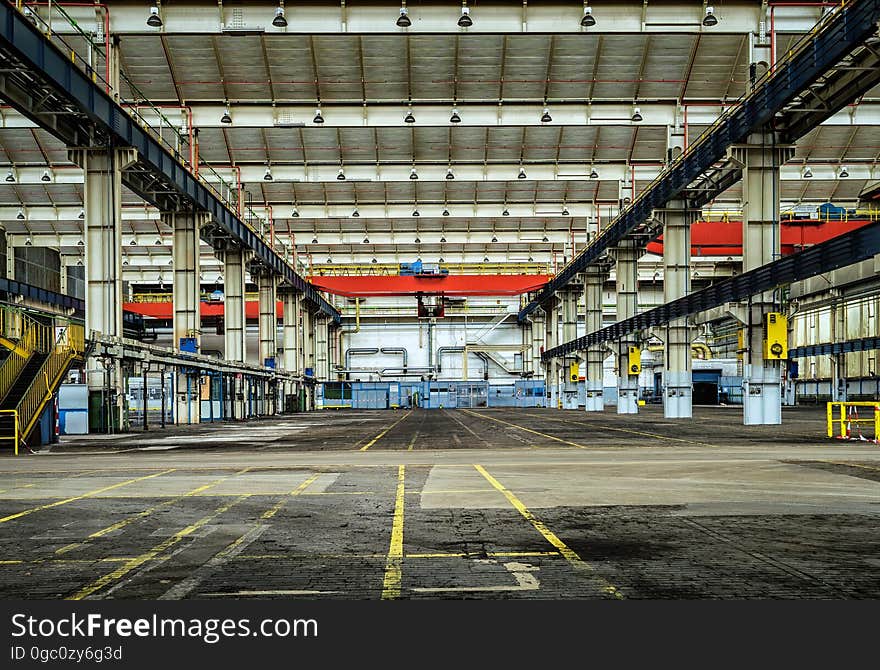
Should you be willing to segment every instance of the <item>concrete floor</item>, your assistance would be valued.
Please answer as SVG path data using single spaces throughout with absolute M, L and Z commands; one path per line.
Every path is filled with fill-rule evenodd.
M 538 409 L 375 411 L 327 411 L 240 424 L 220 424 L 125 435 L 68 439 L 41 455 L 0 458 L 0 598 L 12 598 L 860 598 L 880 598 L 880 445 L 824 439 L 824 415 L 818 409 L 786 409 L 783 427 L 743 427 L 737 408 L 697 408 L 694 422 L 665 421 L 659 408 L 649 407 L 638 417 Z

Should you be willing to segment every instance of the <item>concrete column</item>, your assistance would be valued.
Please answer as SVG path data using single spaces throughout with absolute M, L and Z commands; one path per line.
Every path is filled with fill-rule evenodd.
M 196 349 L 200 351 L 200 271 L 199 252 L 201 227 L 209 218 L 208 214 L 189 211 L 171 213 L 164 216 L 164 222 L 173 229 L 173 262 L 174 266 L 173 287 L 173 347 L 179 351 L 182 338 L 192 338 L 196 339 Z M 179 424 L 196 424 L 200 422 L 200 379 L 198 375 L 178 372 L 178 391 L 176 401 L 175 422 Z
M 617 304 L 616 319 L 620 321 L 633 317 L 637 311 L 637 263 L 639 252 L 634 242 L 625 239 L 616 249 L 616 284 Z M 618 393 L 617 414 L 638 414 L 638 375 L 629 375 L 629 346 L 637 343 L 636 339 L 631 335 L 620 339 L 618 354 Z
M 673 320 L 664 327 L 663 405 L 665 418 L 692 418 L 692 359 L 690 329 L 686 317 Z M 690 263 L 691 243 L 690 226 L 698 217 L 699 211 L 688 210 L 686 201 L 675 200 L 668 203 L 666 209 L 657 211 L 663 221 L 664 299 L 665 303 L 684 297 L 690 292 Z
M 136 160 L 136 150 L 126 148 L 122 149 L 76 149 L 69 152 L 70 159 L 84 169 L 84 220 L 86 250 L 86 333 L 96 332 L 108 337 L 122 337 L 122 310 L 121 219 L 122 171 Z M 120 362 L 109 358 L 94 358 L 87 362 L 87 379 L 90 391 L 109 393 L 105 405 L 118 422 L 122 421 L 125 393 Z
M 731 148 L 731 155 L 743 165 L 743 270 L 748 271 L 776 260 L 780 254 L 779 206 L 780 190 L 780 166 L 794 154 L 793 146 L 778 145 L 772 132 L 752 134 L 746 144 Z M 763 319 L 765 313 L 773 311 L 775 307 L 773 292 L 767 292 L 752 297 L 747 317 L 747 350 L 744 356 L 744 371 L 743 416 L 745 425 L 772 425 L 781 423 L 781 362 L 763 360 Z
M 224 328 L 225 356 L 227 360 L 235 362 L 244 362 L 246 358 L 245 284 L 245 268 L 246 254 L 241 248 L 233 248 L 225 251 L 224 258 Z M 246 417 L 246 386 L 243 376 L 239 373 L 230 377 L 230 394 L 232 401 L 232 416 L 240 421 Z
M 605 350 L 602 344 L 588 345 L 587 352 L 586 389 L 586 412 L 602 412 L 604 408 L 604 400 L 603 387 Z M 607 274 L 591 268 L 585 275 L 584 280 L 586 310 L 585 321 L 587 335 L 603 328 L 603 289 Z
M 566 287 L 562 294 L 562 344 L 576 339 L 577 334 L 577 312 L 580 289 L 577 285 L 573 284 Z M 570 375 L 571 366 L 579 361 L 575 354 L 562 359 L 562 366 L 560 388 L 560 392 L 562 409 L 573 410 L 578 409 L 578 379 L 572 382 Z

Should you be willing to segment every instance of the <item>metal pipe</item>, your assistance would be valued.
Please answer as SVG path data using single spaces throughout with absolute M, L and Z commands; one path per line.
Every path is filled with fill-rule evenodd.
M 403 369 L 405 370 L 407 368 L 408 360 L 408 352 L 406 348 L 398 347 L 384 347 L 380 349 L 381 353 L 386 354 L 402 354 Z
M 349 348 L 344 352 L 345 368 L 350 368 L 351 355 L 372 355 L 377 354 L 381 351 L 377 348 Z
M 437 349 L 436 364 L 436 372 L 441 372 L 441 361 L 443 353 L 461 353 L 465 351 L 464 347 L 455 346 L 457 347 L 440 347 Z

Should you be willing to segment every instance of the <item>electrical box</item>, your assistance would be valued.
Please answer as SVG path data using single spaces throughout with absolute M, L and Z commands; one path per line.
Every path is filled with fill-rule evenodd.
M 788 355 L 787 341 L 788 341 L 787 317 L 780 313 L 771 312 L 764 315 L 763 332 L 763 354 L 764 360 L 782 360 L 787 359 Z
M 641 371 L 641 351 L 639 347 L 635 346 L 629 346 L 628 353 L 628 375 L 638 375 Z
M 179 339 L 179 348 L 180 352 L 189 353 L 198 353 L 198 343 L 197 338 L 185 337 Z
M 746 348 L 745 341 L 746 335 L 746 331 L 743 327 L 737 331 L 737 360 L 743 360 Z
M 569 381 L 574 384 L 578 383 L 579 379 L 579 363 L 573 363 L 569 365 Z

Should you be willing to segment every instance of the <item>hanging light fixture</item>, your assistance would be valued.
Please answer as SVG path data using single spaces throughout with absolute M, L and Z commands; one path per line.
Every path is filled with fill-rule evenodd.
M 446 240 L 445 236 L 441 236 L 440 240 L 440 243 L 446 243 Z
M 33 244 L 33 242 L 30 236 L 27 236 L 25 240 L 25 246 L 32 246 Z
M 484 262 L 486 263 L 490 262 L 489 257 L 487 256 L 485 257 L 484 258 Z
M 420 238 L 418 236 L 414 239 L 414 243 L 416 244 L 420 244 L 421 242 Z
M 318 240 L 316 236 L 312 239 L 311 243 L 314 244 L 318 244 Z
M 367 236 L 365 236 L 365 238 L 363 240 L 363 244 L 369 244 L 369 240 Z
M 591 27 L 596 25 L 596 21 L 592 14 L 592 9 L 586 1 L 584 4 L 583 15 L 580 24 L 583 27 Z
M 361 217 L 357 208 L 355 208 L 351 216 L 355 218 Z
M 399 15 L 396 21 L 396 26 L 403 28 L 407 28 L 411 26 L 411 20 L 408 16 L 408 11 L 406 7 L 404 2 L 401 7 L 399 11 Z
M 570 215 L 569 210 L 565 207 L 563 207 L 562 212 L 561 211 L 562 216 L 568 216 Z
M 410 180 L 416 180 L 419 178 L 417 172 L 416 168 L 413 166 L 411 169 L 409 177 Z
M 417 209 L 413 211 L 412 214 L 413 217 L 417 217 L 421 215 Z
M 548 123 L 552 121 L 552 118 L 550 114 L 549 107 L 545 106 L 543 109 L 541 120 L 542 123 Z
M 809 166 L 805 166 L 802 173 L 803 178 L 809 179 L 808 178 L 813 178 L 813 174 L 811 169 Z
M 442 211 L 442 216 L 446 217 L 450 216 L 450 213 L 448 209 L 444 208 L 443 213 Z
M 461 118 L 458 111 L 456 106 L 454 106 L 452 110 L 452 113 L 450 118 L 450 122 L 453 123 L 460 123 L 462 119 Z
M 543 235 L 542 242 L 544 242 L 545 243 L 549 241 L 548 237 L 545 235 L 544 237 Z
M 313 119 L 313 123 L 318 124 L 322 124 L 324 123 L 324 119 L 322 115 L 321 107 L 317 107 L 316 110 L 315 115 Z
M 633 112 L 631 117 L 631 121 L 635 123 L 643 121 L 642 115 L 638 106 L 633 108 Z
M 294 218 L 298 218 L 301 216 L 296 208 L 294 208 L 291 215 Z
M 841 166 L 838 173 L 838 177 L 841 178 L 847 178 L 849 175 L 848 171 L 846 167 L 847 166 Z
M 267 166 L 263 177 L 264 181 L 273 181 L 273 177 L 270 166 Z
M 274 17 L 272 23 L 273 26 L 281 28 L 287 27 L 288 23 L 285 16 L 285 10 L 283 5 L 279 4 L 275 11 Z
M 414 116 L 412 107 L 409 107 L 406 115 L 404 119 L 404 123 L 411 124 L 415 123 L 415 118 Z
M 502 213 L 503 216 L 509 216 L 509 210 L 506 208 L 505 208 Z
M 225 105 L 224 111 L 222 115 L 220 120 L 221 124 L 231 124 L 232 122 L 228 100 Z
M 345 181 L 346 179 L 345 172 L 344 174 L 344 170 L 341 166 L 338 171 L 336 179 L 339 181 Z
M 598 179 L 599 175 L 595 168 L 591 168 L 590 177 L 592 179 Z
M 84 219 L 84 211 L 82 208 L 79 213 L 77 218 L 81 220 Z
M 518 175 L 518 179 L 523 180 L 527 178 L 527 176 L 523 166 L 520 166 Z
M 718 21 L 714 14 L 714 7 L 710 6 L 706 6 L 705 11 L 705 15 L 702 21 L 702 25 L 707 27 L 711 27 L 717 25 Z
M 377 260 L 374 256 L 371 261 L 371 263 L 376 264 L 377 262 Z
M 6 182 L 15 182 L 15 176 L 13 172 L 12 168 L 9 168 L 6 176 L 5 179 Z
M 16 218 L 19 220 L 24 220 L 25 218 L 25 213 L 24 215 L 23 209 L 20 208 L 17 213 Z
M 492 244 L 493 243 L 497 243 L 498 241 L 497 237 L 494 233 L 491 239 Z
M 158 6 L 154 5 L 149 8 L 150 10 L 149 15 L 146 21 L 147 25 L 151 27 L 160 27 L 164 24 L 159 14 L 159 10 Z
M 332 263 L 332 259 L 333 258 L 329 257 L 326 260 L 327 265 Z
M 448 180 L 454 180 L 455 176 L 451 166 L 447 169 L 446 177 L 444 177 Z
M 473 25 L 473 21 L 470 16 L 466 1 L 463 1 L 462 6 L 461 14 L 457 22 L 458 26 L 462 28 L 468 28 Z
M 51 178 L 50 174 L 48 170 L 44 170 L 41 177 L 41 181 L 44 182 L 50 182 Z
M 136 246 L 137 244 L 137 243 L 135 238 L 132 238 L 129 243 L 130 246 Z

